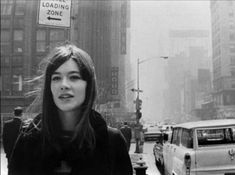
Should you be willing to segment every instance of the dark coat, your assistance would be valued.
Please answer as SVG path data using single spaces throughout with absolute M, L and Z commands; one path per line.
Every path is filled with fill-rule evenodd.
M 130 158 L 126 148 L 125 141 L 123 137 L 120 132 L 116 129 L 107 127 L 106 123 L 100 115 L 96 112 L 92 112 L 90 117 L 92 126 L 95 132 L 96 142 L 96 147 L 92 154 L 90 154 L 85 150 L 79 150 L 72 144 L 66 144 L 62 149 L 54 147 L 50 143 L 45 143 L 47 150 L 42 151 L 42 135 L 40 130 L 33 128 L 26 129 L 31 132 L 25 132 L 20 135 L 20 139 L 18 141 L 11 160 L 10 161 L 9 171 L 9 175 L 54 175 L 53 171 L 60 165 L 62 157 L 69 164 L 72 169 L 71 173 L 68 175 L 132 175 L 132 166 Z M 37 116 L 34 122 L 37 123 L 41 120 Z
M 123 135 L 125 138 L 127 146 L 128 152 L 129 150 L 132 136 L 132 132 L 130 127 L 126 125 L 125 125 L 121 127 L 120 130 Z
M 22 122 L 20 118 L 14 118 L 14 119 L 7 121 L 4 123 L 3 132 L 3 145 L 4 151 L 6 154 L 6 158 L 9 160 L 10 157 L 17 138 L 18 137 L 21 125 Z

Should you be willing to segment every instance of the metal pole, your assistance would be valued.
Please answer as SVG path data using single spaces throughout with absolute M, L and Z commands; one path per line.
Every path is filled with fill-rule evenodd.
M 140 153 L 140 136 L 139 123 L 139 119 L 137 115 L 137 111 L 136 113 L 136 135 L 135 133 L 136 137 L 136 148 L 135 153 Z M 139 63 L 140 65 L 139 61 L 139 57 L 137 60 L 137 96 L 136 103 L 140 102 L 139 101 Z
M 139 101 L 139 59 L 138 57 L 137 64 L 137 98 Z

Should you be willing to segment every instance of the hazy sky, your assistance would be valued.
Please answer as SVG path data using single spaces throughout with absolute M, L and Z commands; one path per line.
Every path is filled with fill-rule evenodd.
M 201 29 L 210 30 L 211 25 L 210 22 L 210 1 L 188 1 L 180 0 L 182 1 L 175 0 L 161 1 L 159 0 L 151 1 L 131 0 L 131 28 L 130 32 L 131 38 L 131 59 L 134 73 L 136 73 L 136 58 L 143 59 L 155 58 L 140 64 L 140 87 L 144 92 L 139 96 L 143 101 L 143 119 L 149 119 L 157 122 L 161 120 L 162 116 L 163 102 L 163 89 L 167 86 L 164 79 L 164 75 L 163 71 L 166 64 L 166 60 L 160 59 L 159 56 L 169 56 L 168 53 L 168 31 L 174 29 Z

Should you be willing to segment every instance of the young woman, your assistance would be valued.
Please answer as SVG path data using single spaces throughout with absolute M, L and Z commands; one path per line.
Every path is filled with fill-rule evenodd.
M 21 132 L 14 149 L 9 165 L 9 175 L 74 175 L 132 175 L 132 166 L 128 152 L 126 147 L 124 138 L 117 129 L 107 127 L 106 123 L 100 114 L 92 109 L 96 94 L 96 79 L 94 66 L 92 60 L 88 54 L 74 45 L 70 44 L 66 44 L 55 48 L 49 57 L 44 76 L 44 84 L 42 92 L 42 113 L 35 118 L 32 123 Z

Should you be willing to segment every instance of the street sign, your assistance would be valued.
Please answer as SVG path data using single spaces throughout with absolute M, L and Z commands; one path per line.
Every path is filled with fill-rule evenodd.
M 38 15 L 38 24 L 50 26 L 65 27 L 70 27 L 71 6 L 71 0 L 40 0 L 39 4 Z

